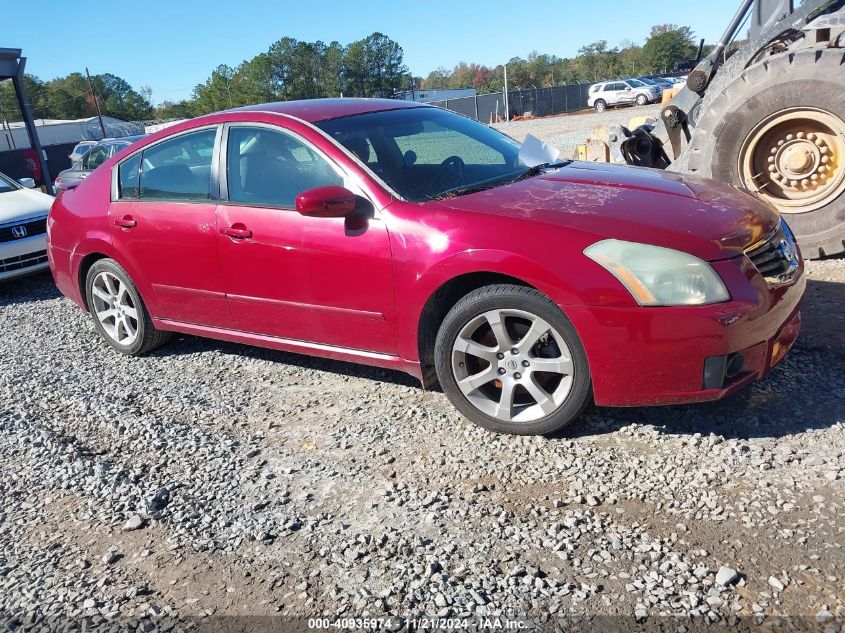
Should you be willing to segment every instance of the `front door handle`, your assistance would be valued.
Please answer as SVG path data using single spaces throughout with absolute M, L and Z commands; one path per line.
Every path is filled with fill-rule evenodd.
M 123 218 L 115 219 L 114 224 L 119 227 L 128 229 L 133 228 L 137 226 L 137 221 L 130 216 L 126 216 Z
M 242 225 L 235 225 L 231 227 L 224 227 L 220 229 L 220 233 L 234 239 L 246 239 L 251 238 L 253 234 L 252 231 L 246 228 Z

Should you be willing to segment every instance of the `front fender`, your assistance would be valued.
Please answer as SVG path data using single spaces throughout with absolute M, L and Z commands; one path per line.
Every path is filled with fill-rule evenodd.
M 397 279 L 397 308 L 399 328 L 399 356 L 412 360 L 419 360 L 418 335 L 423 309 L 431 297 L 445 284 L 463 275 L 482 273 L 500 274 L 515 278 L 538 289 L 558 304 L 580 303 L 571 285 L 567 280 L 552 273 L 549 268 L 527 257 L 503 250 L 493 249 L 468 249 L 448 255 L 423 271 L 415 274 L 407 274 L 405 280 Z M 397 272 L 397 277 L 403 276 L 401 272 Z

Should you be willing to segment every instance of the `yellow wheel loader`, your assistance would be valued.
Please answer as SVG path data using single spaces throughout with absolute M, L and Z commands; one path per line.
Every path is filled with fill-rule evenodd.
M 797 237 L 806 259 L 845 252 L 845 0 L 806 0 L 797 8 L 791 0 L 744 0 L 717 46 L 693 68 L 681 90 L 661 109 L 660 116 L 634 128 L 611 124 L 581 149 L 588 159 L 660 168 L 718 179 L 750 190 L 774 205 L 786 218 Z M 725 52 L 743 24 L 750 17 L 749 41 L 729 56 Z

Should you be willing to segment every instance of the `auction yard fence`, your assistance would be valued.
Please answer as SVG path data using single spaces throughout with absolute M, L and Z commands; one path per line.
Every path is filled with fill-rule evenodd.
M 510 119 L 530 113 L 535 116 L 545 116 L 586 109 L 589 83 L 582 83 L 553 87 L 508 91 L 508 112 Z M 483 123 L 494 122 L 505 117 L 504 92 L 488 94 L 429 102 L 432 105 L 439 106 L 475 119 Z

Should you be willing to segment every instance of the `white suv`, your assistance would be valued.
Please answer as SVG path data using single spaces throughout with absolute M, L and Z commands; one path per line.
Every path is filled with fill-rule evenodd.
M 642 105 L 660 101 L 662 89 L 656 85 L 648 85 L 636 79 L 625 79 L 623 80 L 600 82 L 590 86 L 587 103 L 590 107 L 594 107 L 597 112 L 602 112 L 608 107 L 633 104 Z

